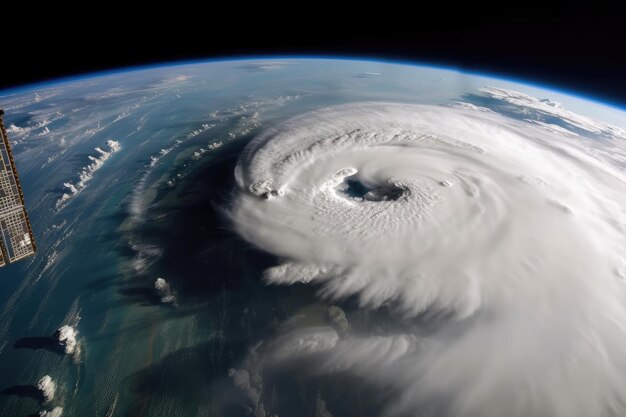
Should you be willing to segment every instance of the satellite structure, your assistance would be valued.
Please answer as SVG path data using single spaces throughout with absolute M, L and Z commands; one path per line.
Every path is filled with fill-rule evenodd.
M 18 175 L 3 120 L 4 111 L 0 109 L 0 232 L 0 267 L 34 254 L 36 247 L 29 218 L 26 211 L 24 199 Z

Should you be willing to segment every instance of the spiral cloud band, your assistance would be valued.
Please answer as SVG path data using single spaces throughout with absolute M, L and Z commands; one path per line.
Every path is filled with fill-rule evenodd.
M 263 133 L 248 145 L 235 171 L 239 189 L 231 213 L 236 230 L 253 244 L 284 259 L 283 263 L 266 271 L 265 279 L 272 284 L 313 283 L 320 289 L 320 296 L 334 299 L 356 296 L 362 308 L 375 309 L 384 305 L 401 314 L 406 327 L 394 333 L 328 338 L 329 328 L 318 331 L 321 339 L 334 341 L 319 351 L 322 372 L 348 372 L 368 382 L 385 385 L 394 395 L 386 410 L 391 414 L 414 415 L 417 410 L 452 416 L 622 416 L 626 411 L 626 306 L 624 295 L 626 182 L 621 170 L 588 153 L 576 136 L 475 108 L 376 103 L 364 103 L 330 107 L 300 116 Z M 447 318 L 425 334 L 413 320 L 423 313 L 438 313 Z M 310 355 L 309 350 L 292 350 L 294 356 Z

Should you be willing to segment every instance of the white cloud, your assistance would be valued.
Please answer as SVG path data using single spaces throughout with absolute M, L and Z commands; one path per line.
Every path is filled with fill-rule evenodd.
M 55 332 L 55 337 L 59 345 L 63 347 L 66 354 L 71 354 L 75 353 L 77 345 L 77 339 L 76 341 L 77 332 L 74 328 L 68 325 L 64 325 Z
M 162 303 L 167 304 L 171 304 L 175 306 L 177 305 L 176 295 L 175 291 L 173 291 L 169 283 L 165 279 L 161 278 L 157 278 L 154 285 L 156 291 L 160 298 Z
M 74 182 L 67 182 L 63 184 L 64 186 L 69 192 L 64 193 L 56 202 L 56 207 L 59 209 L 65 206 L 69 200 L 77 195 L 85 189 L 88 183 L 92 180 L 94 173 L 101 169 L 110 157 L 121 150 L 121 145 L 116 141 L 109 139 L 107 142 L 108 150 L 104 150 L 96 146 L 95 151 L 99 154 L 96 156 L 87 156 L 91 162 L 86 166 L 82 168 L 78 175 L 78 181 Z
M 285 336 L 276 343 L 274 354 L 279 358 L 321 356 L 320 372 L 348 371 L 369 382 L 387 385 L 396 395 L 387 412 L 412 416 L 417 408 L 439 415 L 476 417 L 519 416 L 586 417 L 624 414 L 626 401 L 626 305 L 624 284 L 619 277 L 626 248 L 626 178 L 621 171 L 589 154 L 560 131 L 476 109 L 376 103 L 336 106 L 300 116 L 257 137 L 242 155 L 235 174 L 239 188 L 231 214 L 236 230 L 250 242 L 285 259 L 284 263 L 266 271 L 265 280 L 273 284 L 314 283 L 320 286 L 320 295 L 334 300 L 355 295 L 363 308 L 375 309 L 386 304 L 405 316 L 396 335 L 374 334 L 339 338 L 334 330 L 320 329 Z M 445 313 L 440 325 L 425 337 L 411 323 L 416 315 L 433 312 Z M 567 119 L 586 129 L 607 129 L 604 125 L 566 114 Z M 538 101 L 536 107 L 561 115 L 564 110 L 557 104 Z M 283 193 L 268 201 L 261 196 L 279 189 Z
M 45 411 L 41 411 L 39 414 L 40 417 L 61 417 L 63 412 L 63 408 L 61 407 L 56 407 L 51 410 Z
M 292 358 L 297 358 L 303 356 L 315 354 L 330 350 L 337 344 L 339 337 L 337 333 L 334 329 L 326 327 L 307 329 L 292 333 L 286 337 L 278 340 L 274 353 L 275 359 L 278 362 Z
M 540 99 L 523 93 L 496 87 L 486 87 L 479 90 L 489 96 L 516 106 L 521 109 L 534 111 L 537 115 L 551 116 L 570 125 L 574 128 L 580 129 L 589 133 L 601 135 L 609 137 L 619 137 L 626 140 L 626 132 L 622 129 L 603 122 L 597 121 L 565 109 L 560 103 L 547 99 Z
M 40 390 L 46 402 L 50 402 L 54 399 L 56 388 L 56 384 L 49 375 L 46 375 L 40 379 L 37 384 L 37 389 Z

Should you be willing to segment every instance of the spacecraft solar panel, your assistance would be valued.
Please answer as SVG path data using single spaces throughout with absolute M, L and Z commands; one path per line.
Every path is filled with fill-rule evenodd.
M 23 197 L 6 132 L 0 115 L 0 238 L 0 266 L 6 265 L 6 263 L 13 262 L 35 253 L 36 249 L 28 216 L 25 209 Z

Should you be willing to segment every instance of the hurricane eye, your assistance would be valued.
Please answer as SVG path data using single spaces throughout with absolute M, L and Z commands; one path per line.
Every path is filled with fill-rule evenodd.
M 400 199 L 404 193 L 403 189 L 391 184 L 370 186 L 354 176 L 347 178 L 341 183 L 335 187 L 337 194 L 343 197 L 358 201 L 369 201 L 373 202 L 388 201 L 394 201 Z

